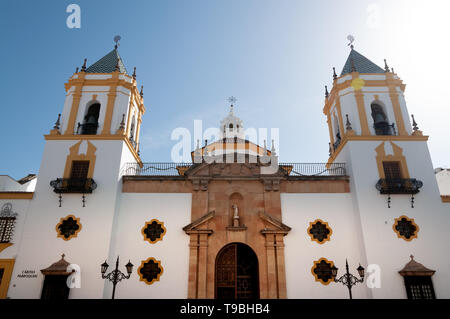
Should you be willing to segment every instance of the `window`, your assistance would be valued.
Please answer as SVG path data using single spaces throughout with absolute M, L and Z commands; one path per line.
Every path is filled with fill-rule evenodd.
M 141 232 L 144 237 L 144 240 L 148 241 L 148 242 L 153 244 L 161 240 L 163 240 L 162 239 L 166 232 L 166 228 L 164 227 L 164 223 L 156 219 L 152 219 L 150 222 L 146 222 L 145 226 L 142 228 Z
M 100 109 L 100 105 L 99 103 L 95 103 L 90 106 L 89 105 L 88 111 L 84 118 L 83 124 L 79 125 L 79 128 L 81 125 L 81 134 L 85 135 L 86 134 L 96 134 L 97 132 L 98 125 L 98 121 Z
M 396 179 L 400 179 L 402 178 L 401 173 L 400 162 L 383 162 L 383 166 L 385 177 L 385 179 L 390 180 Z
M 431 276 L 405 276 L 404 279 L 408 299 L 436 299 L 434 288 L 432 283 Z
M 89 161 L 73 161 L 72 164 L 72 168 L 70 178 L 73 179 L 86 179 L 88 175 L 89 167 Z
M 331 235 L 332 231 L 327 222 L 325 222 L 319 219 L 318 219 L 313 222 L 308 223 L 310 224 L 310 225 L 307 231 L 312 241 L 316 241 L 317 243 L 322 244 L 330 240 Z
M 76 218 L 76 217 L 72 215 L 68 215 L 67 217 L 63 218 L 61 218 L 59 223 L 56 225 L 57 237 L 61 238 L 66 241 L 70 240 L 72 238 L 77 237 L 78 234 L 81 230 L 82 226 L 80 222 L 80 218 Z
M 12 212 L 12 205 L 11 203 L 7 203 L 2 206 L 2 208 L 0 214 L 0 243 L 9 243 L 12 239 L 15 226 L 16 218 L 17 214 Z
M 393 229 L 395 233 L 396 233 L 398 238 L 401 238 L 407 241 L 410 241 L 418 236 L 419 227 L 415 222 L 413 218 L 408 218 L 407 216 L 403 215 L 398 218 L 396 218 L 393 225 Z
M 140 281 L 142 281 L 149 285 L 156 281 L 159 281 L 159 279 L 163 272 L 163 268 L 160 261 L 155 259 L 155 258 L 150 257 L 146 260 L 141 262 L 141 264 L 137 271 L 139 276 L 140 276 Z
M 329 261 L 325 258 L 322 258 L 314 262 L 311 271 L 312 275 L 315 277 L 315 281 L 317 281 L 323 284 L 323 285 L 327 285 L 333 281 L 334 279 L 332 275 L 332 271 L 331 269 L 334 265 L 333 261 Z

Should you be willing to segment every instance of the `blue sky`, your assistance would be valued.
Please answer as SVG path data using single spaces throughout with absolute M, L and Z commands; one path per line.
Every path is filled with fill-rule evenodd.
M 449 125 L 450 107 L 447 96 L 450 48 L 446 41 L 450 23 L 446 15 L 450 8 L 446 1 L 312 1 L 282 0 L 100 1 L 38 1 L 2 0 L 0 6 L 0 60 L 2 65 L 0 109 L 1 113 L 0 137 L 1 141 L 0 172 L 19 179 L 29 173 L 38 173 L 45 141 L 43 135 L 48 133 L 62 109 L 65 95 L 64 84 L 86 57 L 91 65 L 113 48 L 113 37 L 119 33 L 122 38 L 119 50 L 128 70 L 137 67 L 138 83 L 144 85 L 146 109 L 141 134 L 141 158 L 145 161 L 170 161 L 170 150 L 176 142 L 170 139 L 171 131 L 179 126 L 193 130 L 194 119 L 202 119 L 204 127 L 217 126 L 229 109 L 227 98 L 232 95 L 237 97 L 235 112 L 244 122 L 245 127 L 280 128 L 280 160 L 295 162 L 326 162 L 328 155 L 328 130 L 323 112 L 324 85 L 331 87 L 333 65 L 340 73 L 349 52 L 346 38 L 349 33 L 355 35 L 355 49 L 382 67 L 384 57 L 407 85 L 406 94 L 409 112 L 414 114 L 419 126 L 430 139 L 429 144 L 434 166 L 450 166 Z M 81 6 L 81 29 L 68 29 L 66 8 L 71 2 Z

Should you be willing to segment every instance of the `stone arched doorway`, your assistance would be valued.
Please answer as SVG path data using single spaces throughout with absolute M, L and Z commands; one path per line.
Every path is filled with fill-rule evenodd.
M 222 248 L 217 255 L 215 269 L 215 299 L 255 299 L 259 298 L 259 284 L 258 259 L 254 251 L 247 245 L 240 243 L 231 243 Z

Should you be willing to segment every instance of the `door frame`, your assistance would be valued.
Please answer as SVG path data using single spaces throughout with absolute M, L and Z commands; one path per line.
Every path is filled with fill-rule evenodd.
M 0 259 L 0 267 L 5 269 L 3 275 L 0 286 L 0 299 L 6 299 L 9 287 L 10 282 L 12 275 L 15 262 L 15 259 Z

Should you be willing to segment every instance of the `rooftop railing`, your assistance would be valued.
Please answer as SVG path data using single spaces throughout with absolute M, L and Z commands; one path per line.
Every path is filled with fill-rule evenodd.
M 134 176 L 181 176 L 194 164 L 192 163 L 154 162 L 156 163 L 143 163 L 142 167 L 135 163 L 127 163 L 124 168 L 123 175 Z M 329 164 L 325 163 L 279 163 L 279 167 L 287 172 L 289 177 L 290 176 L 346 176 L 345 163 L 333 163 Z

